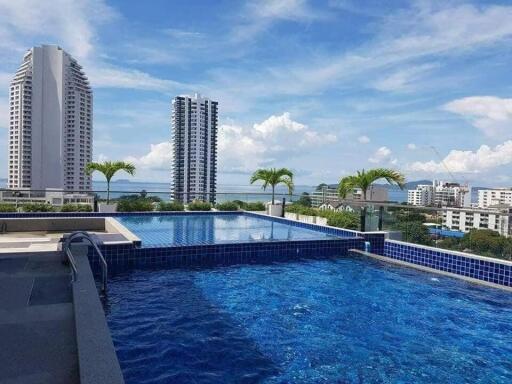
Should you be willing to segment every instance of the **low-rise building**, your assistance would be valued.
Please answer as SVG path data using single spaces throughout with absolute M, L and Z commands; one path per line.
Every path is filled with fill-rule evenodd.
M 94 196 L 91 194 L 66 193 L 65 191 L 58 189 L 47 189 L 44 191 L 18 190 L 0 190 L 0 202 L 19 205 L 37 203 L 50 204 L 56 206 L 61 206 L 65 204 L 75 204 L 94 205 Z
M 432 185 L 426 184 L 420 184 L 413 190 L 408 190 L 408 204 L 418 206 L 454 207 L 469 207 L 471 204 L 471 189 L 466 185 L 461 185 L 457 183 L 450 183 L 434 180 Z
M 451 230 L 460 231 L 466 233 L 473 229 L 487 229 L 495 231 L 504 236 L 508 237 L 512 235 L 511 226 L 512 212 L 512 208 L 508 207 L 500 206 L 495 208 L 483 209 L 461 208 L 446 208 L 443 212 L 443 227 Z
M 499 205 L 503 205 L 512 206 L 512 188 L 498 188 L 494 189 L 483 189 L 478 191 L 478 208 L 485 208 L 494 206 Z
M 312 205 L 315 207 L 319 207 L 323 204 L 329 202 L 356 201 L 363 201 L 362 189 L 357 188 L 347 195 L 345 199 L 341 199 L 338 193 L 338 185 L 329 185 L 321 190 L 315 191 L 311 194 Z M 367 196 L 366 201 L 373 202 L 388 202 L 388 190 L 385 186 L 373 185 L 367 190 Z
M 418 206 L 430 206 L 434 204 L 434 186 L 429 184 L 421 184 L 417 185 L 416 189 L 408 190 L 408 198 L 407 200 L 408 204 Z
M 329 201 L 320 205 L 319 208 L 321 210 L 326 210 L 338 212 L 344 212 L 342 211 L 349 212 L 355 212 L 354 208 L 347 204 L 340 201 Z

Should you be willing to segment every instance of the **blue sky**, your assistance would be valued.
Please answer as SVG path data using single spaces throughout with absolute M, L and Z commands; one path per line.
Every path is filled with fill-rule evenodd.
M 250 173 L 257 167 L 284 166 L 294 169 L 298 185 L 334 181 L 358 169 L 380 166 L 398 168 L 411 180 L 422 178 L 451 179 L 447 167 L 458 181 L 478 185 L 512 185 L 512 70 L 512 3 L 508 1 L 376 1 L 339 0 L 197 1 L 113 1 L 93 0 L 40 2 L 0 0 L 0 165 L 0 177 L 6 177 L 8 84 L 27 48 L 45 43 L 59 44 L 80 61 L 94 88 L 94 159 L 127 159 L 138 165 L 137 180 L 170 181 L 170 102 L 173 95 L 199 92 L 220 102 L 219 184 L 246 184 Z

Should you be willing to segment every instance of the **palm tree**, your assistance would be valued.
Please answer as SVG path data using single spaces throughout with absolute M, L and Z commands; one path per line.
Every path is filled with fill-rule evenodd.
M 271 168 L 269 169 L 259 169 L 253 173 L 250 182 L 252 184 L 257 181 L 263 181 L 262 187 L 265 191 L 269 184 L 272 188 L 272 204 L 276 203 L 275 202 L 275 187 L 279 184 L 283 184 L 287 186 L 289 194 L 293 193 L 294 186 L 293 181 L 293 172 L 285 168 L 275 169 L 277 168 Z
M 86 173 L 90 175 L 95 171 L 99 171 L 105 176 L 107 183 L 107 204 L 109 204 L 110 192 L 110 182 L 115 173 L 122 170 L 133 176 L 135 173 L 135 166 L 131 163 L 120 161 L 110 162 L 112 161 L 106 161 L 102 163 L 94 162 L 88 163 L 86 167 Z
M 405 179 L 404 175 L 397 171 L 390 169 L 382 168 L 378 168 L 367 171 L 363 170 L 361 171 L 357 171 L 357 175 L 347 176 L 341 179 L 339 183 L 338 190 L 340 197 L 345 198 L 349 192 L 356 188 L 362 189 L 363 201 L 366 201 L 367 197 L 367 192 L 373 183 L 381 179 L 385 179 L 390 184 L 397 184 L 402 190 L 405 184 Z

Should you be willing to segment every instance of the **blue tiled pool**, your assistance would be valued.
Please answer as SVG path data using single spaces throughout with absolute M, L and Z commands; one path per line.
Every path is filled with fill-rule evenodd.
M 332 383 L 512 383 L 512 296 L 507 292 L 473 285 L 457 280 L 373 261 L 363 257 L 349 257 L 318 260 L 298 260 L 293 262 L 216 268 L 160 270 L 136 270 L 111 278 L 106 306 L 107 318 L 124 375 L 127 383 Z
M 328 234 L 313 230 L 274 221 L 270 219 L 256 217 L 237 213 L 231 214 L 195 214 L 120 216 L 115 218 L 141 239 L 143 247 L 179 246 L 190 245 L 207 245 L 228 243 L 262 241 L 307 240 L 335 239 L 336 237 Z

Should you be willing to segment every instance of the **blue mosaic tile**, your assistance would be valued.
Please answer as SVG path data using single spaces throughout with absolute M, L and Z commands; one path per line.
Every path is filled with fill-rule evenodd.
M 463 276 L 507 286 L 512 287 L 512 266 L 507 264 L 502 263 L 498 260 L 479 259 L 452 253 L 448 251 L 425 247 L 422 247 L 411 244 L 386 240 L 384 244 L 384 256 L 394 259 L 419 265 L 442 271 L 453 273 Z
M 100 247 L 109 267 L 110 274 L 136 267 L 152 266 L 176 268 L 183 267 L 208 267 L 222 265 L 265 263 L 269 262 L 295 260 L 305 258 L 313 258 L 337 256 L 346 256 L 349 249 L 364 249 L 364 242 L 362 238 L 341 238 L 337 240 L 319 240 L 297 241 L 269 242 L 236 243 L 213 245 L 202 245 L 175 247 L 140 248 L 124 245 L 104 245 Z M 101 271 L 98 255 L 90 248 L 88 254 L 93 269 L 97 274 Z

